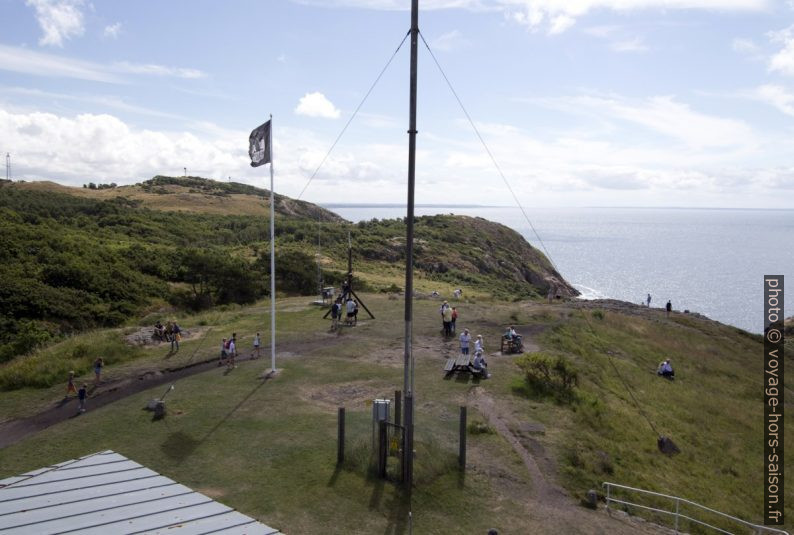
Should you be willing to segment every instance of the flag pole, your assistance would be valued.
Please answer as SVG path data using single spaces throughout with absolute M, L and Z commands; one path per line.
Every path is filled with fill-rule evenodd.
M 275 257 L 274 234 L 275 201 L 274 198 L 274 177 L 272 143 L 273 136 L 272 129 L 272 114 L 270 114 L 270 130 L 269 143 L 270 165 L 270 255 L 271 263 L 270 282 L 271 304 L 271 374 L 276 374 L 275 351 L 276 344 L 275 311 Z

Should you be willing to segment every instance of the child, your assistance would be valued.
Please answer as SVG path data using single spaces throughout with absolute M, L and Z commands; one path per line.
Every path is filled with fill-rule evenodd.
M 94 362 L 95 382 L 96 385 L 99 385 L 101 381 L 101 377 L 102 367 L 104 366 L 104 362 L 102 358 L 98 357 Z
M 85 406 L 87 395 L 87 385 L 84 383 L 81 387 L 78 392 L 78 402 L 79 404 L 78 409 L 78 413 L 85 413 Z
M 259 358 L 260 356 L 260 347 L 261 343 L 260 334 L 261 333 L 257 332 L 253 342 L 254 350 L 252 354 L 253 359 L 254 358 Z
M 76 395 L 77 391 L 73 381 L 75 373 L 74 371 L 70 371 L 69 374 L 67 386 L 66 396 L 64 397 L 68 398 L 70 394 L 74 393 Z
M 220 366 L 226 363 L 227 357 L 227 352 L 229 344 L 228 343 L 226 338 L 223 338 L 222 340 L 220 356 L 220 360 L 218 365 Z
M 236 368 L 236 364 L 235 360 L 236 356 L 236 333 L 233 333 L 231 338 L 228 343 L 228 355 L 227 368 Z

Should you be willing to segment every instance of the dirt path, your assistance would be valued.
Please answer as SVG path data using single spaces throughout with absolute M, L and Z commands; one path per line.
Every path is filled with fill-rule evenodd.
M 152 369 L 134 375 L 103 382 L 97 387 L 89 387 L 88 409 L 93 410 L 154 387 L 171 383 L 182 378 L 217 368 L 219 358 L 213 357 L 171 369 Z M 58 423 L 77 416 L 77 400 L 74 397 L 58 401 L 50 407 L 34 415 L 0 423 L 0 449 L 13 444 L 39 431 Z M 293 355 L 336 344 L 340 339 L 336 335 L 328 335 L 305 340 L 280 343 L 277 358 L 289 358 Z M 238 361 L 252 360 L 251 357 L 237 357 Z M 268 363 L 270 358 L 263 356 L 258 360 Z
M 489 424 L 506 440 L 521 459 L 529 474 L 532 481 L 531 501 L 526 505 L 531 518 L 543 519 L 534 533 L 546 533 L 553 534 L 564 533 L 629 535 L 638 533 L 657 534 L 670 531 L 645 522 L 641 519 L 622 514 L 608 514 L 602 510 L 598 512 L 590 511 L 583 507 L 556 482 L 556 466 L 539 441 L 515 431 L 521 427 L 506 410 L 500 407 L 499 402 L 491 397 L 483 386 L 476 386 L 469 392 L 468 403 L 474 407 L 487 419 Z

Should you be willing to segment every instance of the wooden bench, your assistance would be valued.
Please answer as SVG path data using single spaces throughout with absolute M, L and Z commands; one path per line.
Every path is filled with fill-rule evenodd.
M 451 373 L 454 369 L 456 359 L 454 358 L 448 358 L 444 367 L 444 372 L 449 373 Z
M 501 346 L 500 350 L 502 354 L 523 353 L 523 341 L 519 338 L 508 339 L 503 336 L 501 342 Z

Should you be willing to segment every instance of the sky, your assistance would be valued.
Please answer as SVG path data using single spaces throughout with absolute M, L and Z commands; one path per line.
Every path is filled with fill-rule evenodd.
M 424 44 L 419 43 L 416 203 L 512 205 L 512 191 L 523 206 L 608 206 L 794 208 L 794 0 L 420 0 L 420 31 L 469 114 L 464 113 Z M 410 29 L 409 0 L 259 0 L 209 1 L 0 0 L 0 152 L 10 154 L 12 180 L 48 180 L 80 186 L 89 182 L 131 184 L 159 175 L 188 175 L 241 182 L 269 188 L 269 169 L 251 167 L 247 152 L 249 131 L 273 116 L 275 192 L 320 203 L 402 203 L 407 199 L 409 39 L 405 41 L 367 98 L 366 94 Z M 360 104 L 360 109 L 322 166 L 321 162 Z

